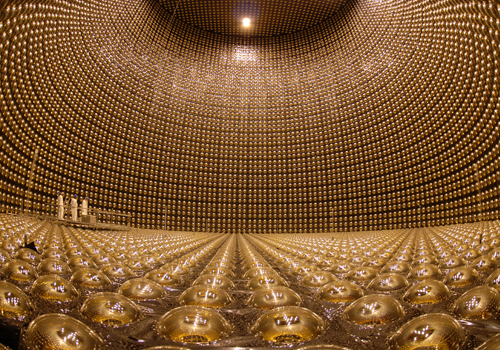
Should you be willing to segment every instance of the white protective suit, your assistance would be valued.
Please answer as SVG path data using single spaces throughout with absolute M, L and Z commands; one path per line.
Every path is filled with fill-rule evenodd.
M 81 206 L 82 206 L 81 212 L 82 216 L 84 216 L 88 215 L 88 201 L 89 200 L 85 199 L 82 202 Z
M 58 210 L 57 215 L 59 220 L 64 220 L 64 200 L 62 194 L 59 194 L 58 197 Z
M 78 203 L 76 198 L 72 198 L 71 201 L 71 211 L 72 219 L 73 221 L 77 221 L 78 217 L 78 210 L 77 212 Z

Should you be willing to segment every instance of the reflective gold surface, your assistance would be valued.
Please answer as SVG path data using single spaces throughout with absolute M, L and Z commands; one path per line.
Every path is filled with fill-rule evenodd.
M 257 276 L 249 280 L 247 284 L 247 288 L 252 290 L 256 290 L 264 288 L 273 288 L 279 286 L 288 286 L 288 284 L 280 277 L 276 275 L 260 275 L 262 276 Z
M 32 313 L 34 308 L 28 296 L 20 289 L 16 286 L 10 283 L 4 281 L 0 281 L 0 315 L 4 317 L 11 318 L 20 318 L 28 316 Z
M 66 315 L 58 314 L 47 314 L 38 317 L 29 324 L 26 333 L 26 342 L 29 349 L 40 350 L 49 350 L 53 349 L 64 350 L 96 350 L 104 348 L 104 344 L 101 338 L 92 330 L 80 321 Z
M 120 282 L 118 281 L 123 281 L 134 276 L 134 273 L 129 268 L 118 263 L 113 263 L 103 267 L 101 270 L 111 281 Z
M 324 344 L 326 345 L 314 345 L 304 346 L 297 349 L 299 350 L 350 350 L 350 349 L 345 347 L 334 345 L 328 345 Z
M 494 336 L 477 348 L 477 350 L 495 350 L 500 348 L 500 334 L 498 334 Z
M 498 269 L 493 272 L 490 275 L 487 279 L 485 283 L 486 284 L 491 287 L 496 288 L 494 289 L 500 290 L 500 269 Z
M 41 258 L 38 253 L 28 248 L 21 248 L 15 252 L 14 258 L 17 259 L 23 260 L 30 263 L 31 265 L 35 266 L 40 262 Z
M 299 342 L 295 347 L 325 344 L 377 350 L 386 349 L 386 343 L 397 328 L 411 323 L 418 315 L 439 310 L 459 322 L 470 337 L 469 345 L 461 347 L 478 346 L 494 335 L 495 320 L 500 316 L 500 296 L 495 288 L 499 273 L 488 260 L 500 245 L 495 239 L 500 236 L 500 226 L 498 222 L 382 232 L 330 233 L 314 235 L 230 235 L 191 233 L 171 233 L 148 231 L 124 231 L 90 230 L 71 226 L 53 225 L 42 220 L 12 216 L 7 221 L 22 221 L 22 230 L 5 231 L 1 226 L 7 216 L 0 213 L 0 240 L 6 238 L 18 245 L 11 253 L 15 257 L 22 232 L 33 232 L 31 237 L 43 253 L 48 249 L 80 249 L 85 256 L 104 261 L 107 254 L 117 258 L 111 265 L 105 264 L 99 270 L 82 266 L 74 269 L 73 277 L 90 272 L 83 280 L 99 280 L 108 266 L 113 273 L 131 259 L 144 261 L 149 268 L 136 274 L 147 276 L 168 276 L 181 282 L 178 286 L 161 286 L 146 278 L 132 279 L 125 274 L 102 287 L 88 288 L 82 285 L 76 286 L 54 274 L 41 276 L 35 281 L 22 282 L 14 281 L 32 301 L 28 315 L 2 315 L 9 326 L 31 321 L 40 314 L 56 312 L 78 318 L 91 328 L 106 336 L 108 347 L 144 347 L 175 342 L 171 334 L 167 339 L 160 334 L 152 334 L 152 325 L 164 314 L 177 307 L 192 291 L 200 291 L 199 299 L 205 304 L 209 300 L 219 301 L 218 295 L 231 295 L 234 302 L 214 305 L 217 309 L 210 309 L 226 319 L 235 332 L 214 341 L 218 346 L 235 345 L 242 347 L 266 347 Z M 301 333 L 306 338 L 317 330 L 314 324 L 299 332 L 290 314 L 277 322 L 282 326 L 288 321 L 293 332 L 271 335 L 267 341 L 261 328 L 262 336 L 254 337 L 250 326 L 267 311 L 296 306 L 301 299 L 300 305 L 322 318 L 326 329 L 308 340 L 300 340 Z M 426 266 L 440 267 L 429 257 L 434 256 L 440 263 L 457 255 L 476 254 L 471 249 L 483 255 L 454 268 L 443 268 L 442 273 L 420 281 L 415 278 L 404 280 L 411 273 L 381 272 L 393 262 L 411 264 L 397 259 L 409 254 L 412 268 Z M 319 270 L 319 264 L 331 251 L 336 261 L 350 261 L 353 276 L 360 269 L 372 269 L 376 274 L 372 280 L 352 282 L 341 276 L 319 288 L 306 286 L 304 282 L 317 275 L 333 277 L 331 271 Z M 252 279 L 243 277 L 250 271 L 259 278 L 266 277 L 250 263 L 256 261 L 265 263 L 267 276 L 289 282 L 289 287 L 270 287 L 270 283 L 264 282 L 257 288 L 250 288 Z M 141 310 L 139 319 L 130 304 L 115 300 L 124 298 L 124 294 L 106 294 L 109 298 L 98 298 L 100 291 L 123 291 L 137 281 L 146 289 L 130 293 Z M 219 275 L 200 275 L 209 268 L 227 267 L 231 264 L 234 277 Z M 169 262 L 187 271 L 183 275 L 160 268 Z M 196 334 L 185 339 L 189 342 L 210 343 L 206 335 Z M 163 249 L 170 253 L 171 260 L 159 257 Z M 407 339 L 405 345 L 417 349 L 415 342 Z M 453 286 L 453 282 L 467 280 L 468 284 Z M 487 268 L 474 273 L 482 261 Z M 42 252 L 43 261 L 53 259 L 63 262 L 65 258 L 44 258 Z M 444 338 L 441 348 L 446 348 L 450 342 Z M 216 282 L 231 289 L 213 287 Z M 419 332 L 430 338 L 424 329 L 420 327 Z M 30 348 L 21 337 L 21 346 Z M 160 295 L 144 295 L 151 291 Z M 388 261 L 382 268 L 382 260 Z
M 164 298 L 167 292 L 157 283 L 151 280 L 144 278 L 136 278 L 124 282 L 118 290 L 118 294 L 119 293 L 133 300 L 143 301 L 146 300 L 154 300 Z
M 413 319 L 402 327 L 391 337 L 389 342 L 392 349 L 410 350 L 425 349 L 432 349 L 455 350 L 460 349 L 465 341 L 465 335 L 463 330 L 459 323 L 449 315 L 439 314 L 428 314 Z
M 447 275 L 445 279 L 446 284 L 451 287 L 463 287 L 474 283 L 479 279 L 479 274 L 476 270 L 471 267 L 462 266 L 452 269 Z
M 6 264 L 3 269 L 3 273 L 7 280 L 15 281 L 17 282 L 26 283 L 33 282 L 38 276 L 35 270 L 31 265 L 31 264 L 23 260 L 13 259 Z
M 398 301 L 392 297 L 387 295 L 380 294 L 376 295 L 370 295 L 359 298 L 347 307 L 343 313 L 343 317 L 348 321 L 360 325 L 370 326 L 388 323 L 396 320 L 404 316 L 404 310 Z
M 471 289 L 459 297 L 455 302 L 453 306 L 453 312 L 461 318 L 469 320 L 482 319 L 487 319 L 496 318 L 500 313 L 500 293 L 492 287 L 484 286 L 480 286 Z
M 402 261 L 391 261 L 385 265 L 381 271 L 381 273 L 391 273 L 406 274 L 411 270 L 411 266 L 408 262 Z
M 153 281 L 165 287 L 173 287 L 178 285 L 182 282 L 179 276 L 175 274 L 166 272 L 166 271 L 159 269 L 157 270 L 153 270 L 147 273 L 144 277 Z
M 55 275 L 68 276 L 72 274 L 71 270 L 68 264 L 61 260 L 57 258 L 44 258 L 38 265 L 36 269 L 39 275 Z
M 376 269 L 371 267 L 357 267 L 352 269 L 346 274 L 345 279 L 356 282 L 361 282 L 361 283 L 370 281 L 378 275 L 378 273 Z
M 156 329 L 159 334 L 171 340 L 186 343 L 210 343 L 226 337 L 231 333 L 232 327 L 221 315 L 216 312 L 209 309 L 197 306 L 183 306 L 172 310 L 161 317 L 156 326 Z
M 299 295 L 295 292 L 289 288 L 285 287 L 274 287 L 270 289 L 264 289 L 258 290 L 252 294 L 252 295 L 247 301 L 248 306 L 266 310 L 286 306 L 296 306 L 300 305 L 301 299 Z
M 195 285 L 199 285 L 208 286 L 213 288 L 217 288 L 221 289 L 226 290 L 234 289 L 234 283 L 227 277 L 219 275 L 203 275 L 198 278 L 193 282 L 193 286 Z
M 363 296 L 363 291 L 359 286 L 354 283 L 347 281 L 336 281 L 328 284 L 324 286 L 319 290 L 317 294 L 317 298 L 322 300 L 334 303 L 345 303 L 353 301 Z
M 312 339 L 323 333 L 325 329 L 325 323 L 320 317 L 308 309 L 290 306 L 275 309 L 267 312 L 260 316 L 252 327 L 252 332 L 261 337 L 265 340 L 274 343 L 293 343 L 305 341 Z
M 88 318 L 95 322 L 116 327 L 128 325 L 136 321 L 140 317 L 140 312 L 138 308 L 131 300 L 120 294 L 116 293 L 98 293 L 88 298 L 81 307 L 81 312 L 83 316 Z
M 111 284 L 111 282 L 107 276 L 102 272 L 96 269 L 92 268 L 79 268 L 73 274 L 70 280 L 74 285 L 78 287 L 78 286 L 88 288 L 102 288 L 107 286 Z
M 441 278 L 442 274 L 441 270 L 435 265 L 431 264 L 421 264 L 417 265 L 412 269 L 408 278 L 410 279 L 419 280 L 417 281 L 428 279 L 437 279 Z
M 399 274 L 395 273 L 385 273 L 376 277 L 368 284 L 367 288 L 376 291 L 382 292 L 386 292 L 400 290 L 404 288 L 408 287 L 409 283 L 405 277 Z
M 450 292 L 447 286 L 442 282 L 429 279 L 418 283 L 410 287 L 403 296 L 403 300 L 412 304 L 435 304 L 441 302 L 445 300 L 450 296 Z
M 47 275 L 38 278 L 35 282 L 32 287 L 32 293 L 41 298 L 49 301 L 62 302 L 68 302 L 73 300 L 79 296 L 79 293 L 72 283 L 65 279 L 59 276 L 55 275 Z
M 333 281 L 339 280 L 334 276 L 334 275 L 328 272 L 322 271 L 314 271 L 304 276 L 300 279 L 300 283 L 304 286 L 314 288 L 319 288 Z
M 225 306 L 231 303 L 231 299 L 227 293 L 224 290 L 208 286 L 200 285 L 196 285 L 183 292 L 179 298 L 179 303 L 182 305 L 193 305 L 206 307 L 213 308 L 220 308 Z

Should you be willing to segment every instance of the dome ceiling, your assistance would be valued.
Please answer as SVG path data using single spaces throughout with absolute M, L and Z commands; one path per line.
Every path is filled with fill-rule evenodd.
M 169 13 L 175 13 L 175 17 L 186 23 L 201 29 L 219 34 L 239 36 L 274 36 L 292 33 L 309 28 L 332 17 L 348 0 L 310 0 L 306 1 L 298 0 L 202 0 L 158 0 Z M 247 28 L 242 25 L 243 18 L 250 18 L 251 25 Z

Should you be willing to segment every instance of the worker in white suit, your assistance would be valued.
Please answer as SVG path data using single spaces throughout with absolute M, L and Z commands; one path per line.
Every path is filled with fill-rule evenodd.
M 77 199 L 77 195 L 75 194 L 73 198 L 71 200 L 71 211 L 72 219 L 73 221 L 77 221 L 78 217 L 78 213 L 77 209 L 78 205 Z
M 85 197 L 82 202 L 81 207 L 82 207 L 81 212 L 82 216 L 87 216 L 88 214 L 88 197 Z
M 58 220 L 64 220 L 64 201 L 63 194 L 60 192 L 58 192 L 57 204 L 58 204 L 57 214 Z

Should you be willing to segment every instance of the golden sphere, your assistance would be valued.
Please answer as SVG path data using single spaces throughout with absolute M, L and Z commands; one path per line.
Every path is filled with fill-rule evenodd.
M 23 260 L 34 266 L 35 266 L 39 263 L 41 259 L 39 254 L 33 250 L 28 248 L 21 248 L 15 253 L 14 258 L 17 259 Z
M 300 283 L 304 286 L 312 288 L 319 288 L 331 282 L 336 281 L 339 279 L 332 274 L 333 273 L 322 271 L 316 271 L 302 277 L 300 281 Z
M 186 268 L 181 265 L 177 264 L 168 263 L 168 264 L 163 265 L 160 269 L 171 273 L 176 274 L 181 276 L 186 275 L 189 273 L 189 269 Z
M 46 314 L 38 317 L 29 324 L 26 333 L 26 343 L 29 349 L 38 350 L 51 350 L 55 349 L 62 350 L 96 350 L 104 348 L 104 344 L 101 338 L 92 330 L 80 321 L 64 314 Z
M 167 287 L 173 287 L 179 285 L 181 282 L 179 275 L 173 274 L 160 269 L 156 269 L 158 270 L 153 270 L 147 273 L 144 277 L 153 281 L 154 281 L 162 286 Z
M 432 264 L 436 265 L 439 263 L 437 259 L 434 255 L 427 254 L 425 255 L 419 256 L 416 258 L 413 261 L 415 265 L 422 264 Z
M 62 276 L 67 275 L 71 275 L 71 270 L 68 264 L 57 258 L 46 258 L 40 262 L 37 267 L 37 271 L 39 275 L 50 275 L 48 274 L 56 275 L 60 275 Z
M 334 303 L 345 303 L 353 301 L 363 296 L 363 292 L 361 288 L 354 283 L 347 281 L 343 280 L 341 281 L 336 281 L 329 283 L 322 287 L 320 289 L 316 295 L 318 299 Z
M 334 258 L 329 258 L 325 257 L 318 261 L 316 264 L 318 267 L 326 269 L 331 267 L 333 264 L 337 263 L 337 260 Z
M 183 306 L 172 310 L 161 317 L 156 326 L 157 332 L 166 338 L 174 341 L 186 343 L 200 343 L 204 344 L 216 341 L 227 337 L 230 333 L 232 328 L 228 321 L 218 313 L 210 309 L 197 306 Z
M 114 263 L 117 261 L 112 257 L 106 254 L 98 254 L 94 256 L 93 255 L 92 259 L 97 266 L 103 266 Z
M 66 250 L 65 253 L 68 258 L 71 258 L 77 256 L 86 256 L 86 252 L 80 247 L 73 247 Z
M 33 285 L 32 289 L 32 293 L 45 300 L 59 302 L 67 302 L 71 301 L 79 296 L 78 292 L 71 282 L 59 276 L 55 275 L 47 275 L 38 278 Z
M 135 273 L 140 273 L 151 270 L 151 269 L 150 265 L 140 258 L 129 258 L 131 259 L 126 259 L 122 264 L 127 267 Z
M 390 261 L 392 262 L 388 262 L 382 269 L 381 272 L 384 273 L 393 273 L 406 274 L 410 271 L 411 267 L 409 263 L 404 261 Z
M 315 272 L 319 270 L 315 265 L 300 265 L 293 267 L 291 273 L 295 276 L 305 276 Z
M 332 265 L 332 267 L 328 270 L 330 271 L 336 275 L 342 275 L 347 273 L 356 266 L 348 262 L 343 262 L 341 263 L 337 263 Z
M 442 350 L 459 350 L 465 341 L 465 335 L 463 330 L 459 323 L 452 317 L 444 314 L 428 314 L 413 319 L 400 328 L 390 339 L 389 343 L 392 349 L 403 350 L 433 349 Z
M 445 282 L 448 286 L 453 287 L 463 287 L 475 283 L 479 277 L 479 273 L 475 269 L 465 266 L 461 266 L 463 267 L 458 267 L 452 270 L 446 275 Z
M 307 341 L 312 339 L 322 334 L 325 329 L 325 324 L 321 317 L 309 310 L 301 307 L 291 306 L 287 307 L 282 307 L 268 311 L 258 318 L 252 328 L 252 332 L 261 337 L 267 341 L 275 343 L 293 343 Z
M 373 269 L 378 270 L 387 264 L 387 260 L 382 258 L 373 258 L 366 260 L 363 264 L 363 266 L 375 268 Z
M 485 284 L 498 290 L 500 290 L 500 269 L 498 269 L 491 273 L 490 275 L 487 279 L 485 283 Z
M 157 283 L 151 280 L 144 278 L 136 278 L 124 282 L 117 292 L 133 300 L 143 301 L 150 300 L 155 300 L 160 299 L 165 297 L 166 293 L 163 287 Z
M 139 308 L 128 298 L 118 293 L 97 293 L 97 294 L 90 296 L 84 303 L 81 308 L 81 312 L 83 316 L 88 318 L 95 322 L 116 327 L 128 325 L 134 322 L 139 318 L 140 314 Z
M 87 288 L 102 288 L 107 286 L 111 284 L 111 282 L 107 276 L 102 272 L 96 269 L 92 268 L 81 268 L 72 274 L 70 281 L 76 286 Z
M 68 264 L 73 271 L 76 271 L 81 268 L 96 268 L 96 265 L 91 258 L 84 256 L 77 255 L 72 257 L 68 260 Z
M 418 283 L 409 288 L 407 292 L 403 295 L 403 300 L 409 303 L 418 305 L 423 304 L 435 304 L 443 301 L 450 296 L 450 292 L 447 286 L 443 282 L 430 279 Z
M 471 289 L 459 297 L 454 304 L 452 309 L 454 313 L 464 319 L 471 320 L 484 319 L 488 319 L 496 317 L 500 314 L 500 294 L 496 289 L 486 286 L 480 286 Z
M 20 248 L 19 246 L 14 240 L 10 239 L 2 242 L 2 248 L 10 254 L 10 256 L 13 256 L 18 249 Z
M 255 290 L 265 288 L 273 288 L 279 286 L 288 286 L 288 285 L 282 278 L 277 275 L 264 275 L 262 276 L 258 276 L 251 279 L 249 281 L 247 284 L 247 288 L 253 290 Z
M 22 283 L 33 282 L 38 276 L 35 270 L 31 265 L 31 264 L 23 260 L 13 259 L 8 262 L 4 267 L 3 272 L 6 278 L 6 279 Z
M 11 318 L 22 318 L 31 314 L 33 306 L 28 296 L 20 289 L 16 286 L 10 283 L 4 281 L 0 281 L 0 316 Z
M 247 304 L 248 306 L 266 310 L 286 306 L 297 306 L 301 304 L 301 299 L 299 295 L 288 287 L 275 287 L 271 289 L 263 289 L 255 291 L 249 299 L 248 298 Z
M 208 286 L 211 287 L 226 290 L 234 289 L 234 284 L 228 277 L 217 275 L 203 275 L 198 278 L 193 282 L 193 286 L 198 285 Z
M 367 267 L 363 266 L 361 267 L 357 267 L 352 269 L 346 274 L 345 279 L 355 282 L 368 282 L 375 278 L 378 274 L 377 270 L 371 267 Z
M 442 260 L 439 266 L 442 269 L 451 269 L 465 265 L 465 260 L 457 256 L 453 255 L 446 258 Z
M 243 276 L 244 279 L 250 279 L 259 276 L 275 274 L 277 273 L 270 267 L 266 267 L 262 268 L 258 267 L 254 267 L 246 271 Z
M 41 255 L 43 259 L 52 258 L 54 258 L 64 260 L 66 259 L 66 256 L 63 250 L 51 248 L 44 251 L 42 255 Z
M 6 264 L 7 262 L 11 260 L 11 258 L 8 252 L 5 250 L 1 248 L 0 249 L 0 266 L 2 266 Z
M 227 293 L 224 290 L 201 285 L 196 285 L 184 291 L 179 298 L 180 305 L 191 305 L 207 307 L 212 308 L 220 308 L 225 306 L 231 303 L 231 299 Z
M 438 279 L 442 277 L 442 273 L 440 269 L 436 266 L 432 264 L 419 264 L 414 267 L 411 271 L 409 277 L 411 279 L 419 280 L 434 279 Z
M 476 258 L 481 256 L 480 252 L 475 249 L 471 248 L 464 251 L 461 255 L 461 257 L 468 261 L 471 261 L 476 259 Z
M 411 263 L 413 260 L 413 258 L 411 254 L 407 253 L 401 253 L 394 256 L 393 261 L 404 262 Z
M 225 276 L 230 278 L 234 276 L 234 274 L 231 269 L 227 268 L 219 267 L 220 268 L 214 267 L 210 268 L 206 268 L 202 273 L 202 275 L 218 275 Z
M 384 292 L 394 291 L 402 289 L 408 287 L 409 283 L 405 277 L 399 274 L 395 273 L 384 273 L 374 278 L 369 284 L 367 288 L 375 291 Z
M 484 256 L 482 256 L 477 258 L 469 265 L 473 268 L 480 272 L 484 272 L 489 271 L 496 268 L 497 266 L 497 261 L 491 258 Z
M 254 261 L 250 261 L 243 266 L 243 270 L 247 270 L 251 268 L 260 268 L 267 267 L 270 265 L 264 260 L 252 260 Z M 214 266 L 217 267 L 226 267 L 231 268 L 232 266 L 223 265 L 228 263 L 218 263 L 222 265 Z
M 135 276 L 131 269 L 125 266 L 124 266 L 120 263 L 111 263 L 113 264 L 106 265 L 101 268 L 101 270 L 111 281 L 116 282 L 122 282 L 127 279 Z
M 362 297 L 358 299 L 351 304 L 344 310 L 343 315 L 347 321 L 360 325 L 370 326 L 383 324 L 392 322 L 404 316 L 404 310 L 398 301 L 391 296 L 382 294 L 375 294 Z

